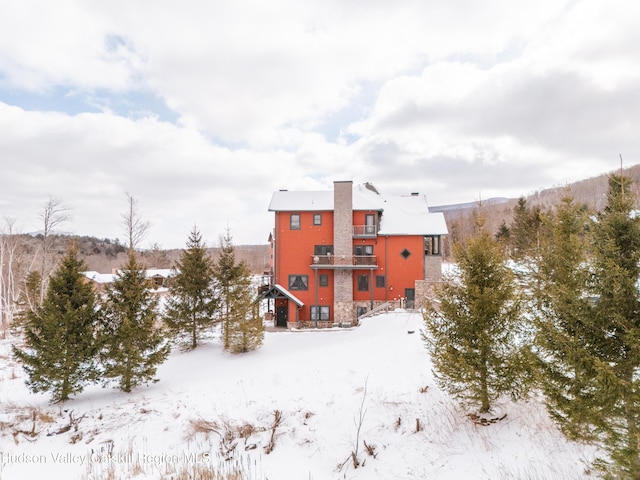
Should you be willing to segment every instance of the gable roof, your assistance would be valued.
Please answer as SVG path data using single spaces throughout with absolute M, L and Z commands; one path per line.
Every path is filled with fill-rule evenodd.
M 304 306 L 304 303 L 279 284 L 274 284 L 260 297 L 264 299 L 269 298 L 280 298 L 284 297 L 294 302 L 300 308 Z
M 364 185 L 353 186 L 352 202 L 354 211 L 377 211 L 381 213 L 379 235 L 444 235 L 448 233 L 444 216 L 441 212 L 430 212 L 425 197 L 420 195 L 400 196 L 383 195 L 371 188 Z M 279 212 L 322 211 L 334 211 L 334 191 L 285 191 L 281 190 L 273 193 L 269 207 L 269 211 Z

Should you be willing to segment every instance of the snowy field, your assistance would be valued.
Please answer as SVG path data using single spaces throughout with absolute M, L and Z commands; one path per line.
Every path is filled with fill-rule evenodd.
M 226 354 L 215 339 L 191 352 L 175 351 L 158 370 L 159 382 L 127 394 L 93 385 L 64 405 L 49 405 L 47 396 L 28 393 L 21 368 L 10 359 L 10 338 L 0 342 L 0 436 L 0 479 L 202 478 L 206 469 L 244 472 L 243 479 L 270 480 L 377 479 L 571 479 L 594 478 L 588 467 L 597 451 L 587 446 L 566 441 L 551 423 L 541 403 L 534 401 L 515 403 L 506 400 L 496 408 L 495 417 L 508 416 L 490 426 L 475 425 L 455 403 L 434 384 L 429 358 L 421 339 L 422 317 L 418 314 L 398 311 L 365 320 L 359 328 L 327 331 L 266 332 L 264 346 L 256 352 L 240 355 Z M 360 465 L 356 469 L 353 452 Z

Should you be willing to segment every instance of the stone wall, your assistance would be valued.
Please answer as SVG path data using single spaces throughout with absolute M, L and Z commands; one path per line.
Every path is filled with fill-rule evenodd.
M 334 308 L 333 323 L 350 323 L 354 325 L 357 323 L 356 313 L 355 306 L 352 300 L 347 301 L 343 302 L 334 301 Z
M 424 263 L 425 273 L 424 277 L 426 281 L 434 282 L 438 282 L 442 280 L 442 256 L 438 255 L 425 255 L 424 259 Z
M 334 255 L 338 257 L 342 255 L 353 256 L 353 244 L 352 240 L 353 230 L 353 186 L 351 181 L 335 181 L 334 186 Z M 334 273 L 334 306 L 333 317 L 335 323 L 353 322 L 354 315 L 353 296 L 353 275 L 350 269 L 341 270 L 337 269 Z

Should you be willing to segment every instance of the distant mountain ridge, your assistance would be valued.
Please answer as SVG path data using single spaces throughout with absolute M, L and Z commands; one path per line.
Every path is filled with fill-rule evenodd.
M 469 202 L 454 204 L 444 205 L 430 206 L 429 209 L 430 212 L 445 212 L 453 210 L 463 210 L 478 207 L 478 201 Z M 504 197 L 494 197 L 486 200 L 482 200 L 483 205 L 497 205 L 509 202 L 513 200 L 512 198 Z
M 515 207 L 519 198 L 496 197 L 482 201 L 481 207 L 477 201 L 430 207 L 430 212 L 443 212 L 448 227 L 449 233 L 445 241 L 444 252 L 447 257 L 450 253 L 452 244 L 473 235 L 476 229 L 474 223 L 474 212 L 481 208 L 483 213 L 485 229 L 495 234 L 502 224 L 510 225 Z M 569 184 L 542 189 L 524 197 L 530 207 L 538 206 L 544 212 L 556 205 L 565 197 L 571 196 L 575 203 L 583 204 L 594 211 L 598 211 L 605 207 L 609 176 L 613 174 L 622 174 L 631 178 L 634 182 L 632 187 L 637 199 L 640 199 L 640 164 L 615 170 Z

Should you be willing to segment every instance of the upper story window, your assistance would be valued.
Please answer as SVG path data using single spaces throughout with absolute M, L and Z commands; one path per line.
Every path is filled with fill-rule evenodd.
M 289 275 L 289 290 L 308 290 L 308 275 Z
M 300 218 L 300 214 L 291 214 L 290 217 L 290 229 L 293 230 L 299 230 L 301 227 Z
M 373 245 L 358 245 L 354 247 L 354 255 L 359 256 L 372 256 L 373 254 Z
M 315 245 L 314 248 L 314 255 L 324 256 L 333 254 L 334 246 L 332 245 Z
M 425 255 L 441 255 L 441 236 L 437 235 L 431 236 L 425 236 Z
M 313 217 L 313 225 L 316 226 L 322 225 L 322 215 L 320 214 L 314 214 Z

